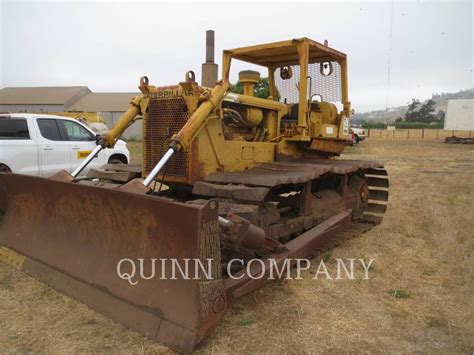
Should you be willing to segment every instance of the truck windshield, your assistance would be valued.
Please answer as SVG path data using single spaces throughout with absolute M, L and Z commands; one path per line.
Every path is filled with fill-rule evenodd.
M 30 137 L 27 124 L 26 119 L 18 118 L 0 118 L 0 140 L 26 140 L 30 139 Z

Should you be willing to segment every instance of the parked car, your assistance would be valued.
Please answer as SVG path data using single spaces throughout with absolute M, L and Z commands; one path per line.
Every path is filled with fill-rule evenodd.
M 52 175 L 63 169 L 71 172 L 80 165 L 83 161 L 96 146 L 97 135 L 85 125 L 73 119 L 52 115 L 17 113 L 0 115 L 0 171 L 47 177 Z M 86 174 L 90 168 L 97 168 L 107 163 L 123 163 L 128 164 L 130 160 L 130 154 L 124 141 L 119 140 L 113 149 L 103 149 L 82 174 Z
M 353 138 L 353 144 L 357 144 L 360 142 L 365 140 L 366 139 L 365 130 L 362 128 L 360 128 L 353 126 L 349 129 L 353 132 L 354 137 Z
M 349 128 L 349 132 L 347 140 L 347 145 L 353 146 L 354 144 L 354 133 L 351 128 L 350 130 Z

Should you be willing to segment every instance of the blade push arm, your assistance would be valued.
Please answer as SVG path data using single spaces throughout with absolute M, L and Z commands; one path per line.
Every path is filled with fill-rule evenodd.
M 222 101 L 230 88 L 230 84 L 228 80 L 224 79 L 217 83 L 208 97 L 198 108 L 178 133 L 171 138 L 172 143 L 170 147 L 177 151 L 188 149 L 192 142 L 199 132 L 205 125 L 211 113 Z
M 113 148 L 118 139 L 120 138 L 123 133 L 137 118 L 137 117 L 141 112 L 141 104 L 144 97 L 141 95 L 133 98 L 130 104 L 131 104 L 130 108 L 122 115 L 114 126 L 98 139 L 97 146 L 73 173 L 71 174 L 73 178 L 76 178 L 87 166 L 100 152 L 102 149 L 109 148 Z
M 100 138 L 98 143 L 104 148 L 113 148 L 115 144 L 129 126 L 134 123 L 137 118 L 137 116 L 141 114 L 141 102 L 144 96 L 140 95 L 133 98 L 131 102 L 129 108 L 119 119 L 113 127 L 113 128 L 109 130 Z

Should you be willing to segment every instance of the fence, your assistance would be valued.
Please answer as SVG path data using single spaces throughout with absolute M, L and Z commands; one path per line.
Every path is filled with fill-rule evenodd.
M 437 140 L 435 139 L 443 140 L 447 137 L 456 136 L 466 138 L 470 138 L 474 137 L 474 131 L 449 130 L 439 129 L 399 129 L 391 130 L 371 129 L 367 129 L 367 137 L 373 138 L 384 139 L 416 139 Z

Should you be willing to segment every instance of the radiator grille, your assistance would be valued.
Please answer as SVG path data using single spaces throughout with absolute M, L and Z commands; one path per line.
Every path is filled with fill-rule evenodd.
M 187 121 L 188 117 L 188 110 L 185 101 L 181 98 L 169 98 L 171 99 L 153 100 L 150 101 L 148 112 L 148 116 L 145 122 L 144 139 L 144 168 L 146 175 L 152 170 L 167 150 L 169 145 L 171 136 L 179 131 Z M 188 174 L 188 156 L 187 152 L 178 152 L 171 158 L 166 167 L 166 176 L 186 177 Z

